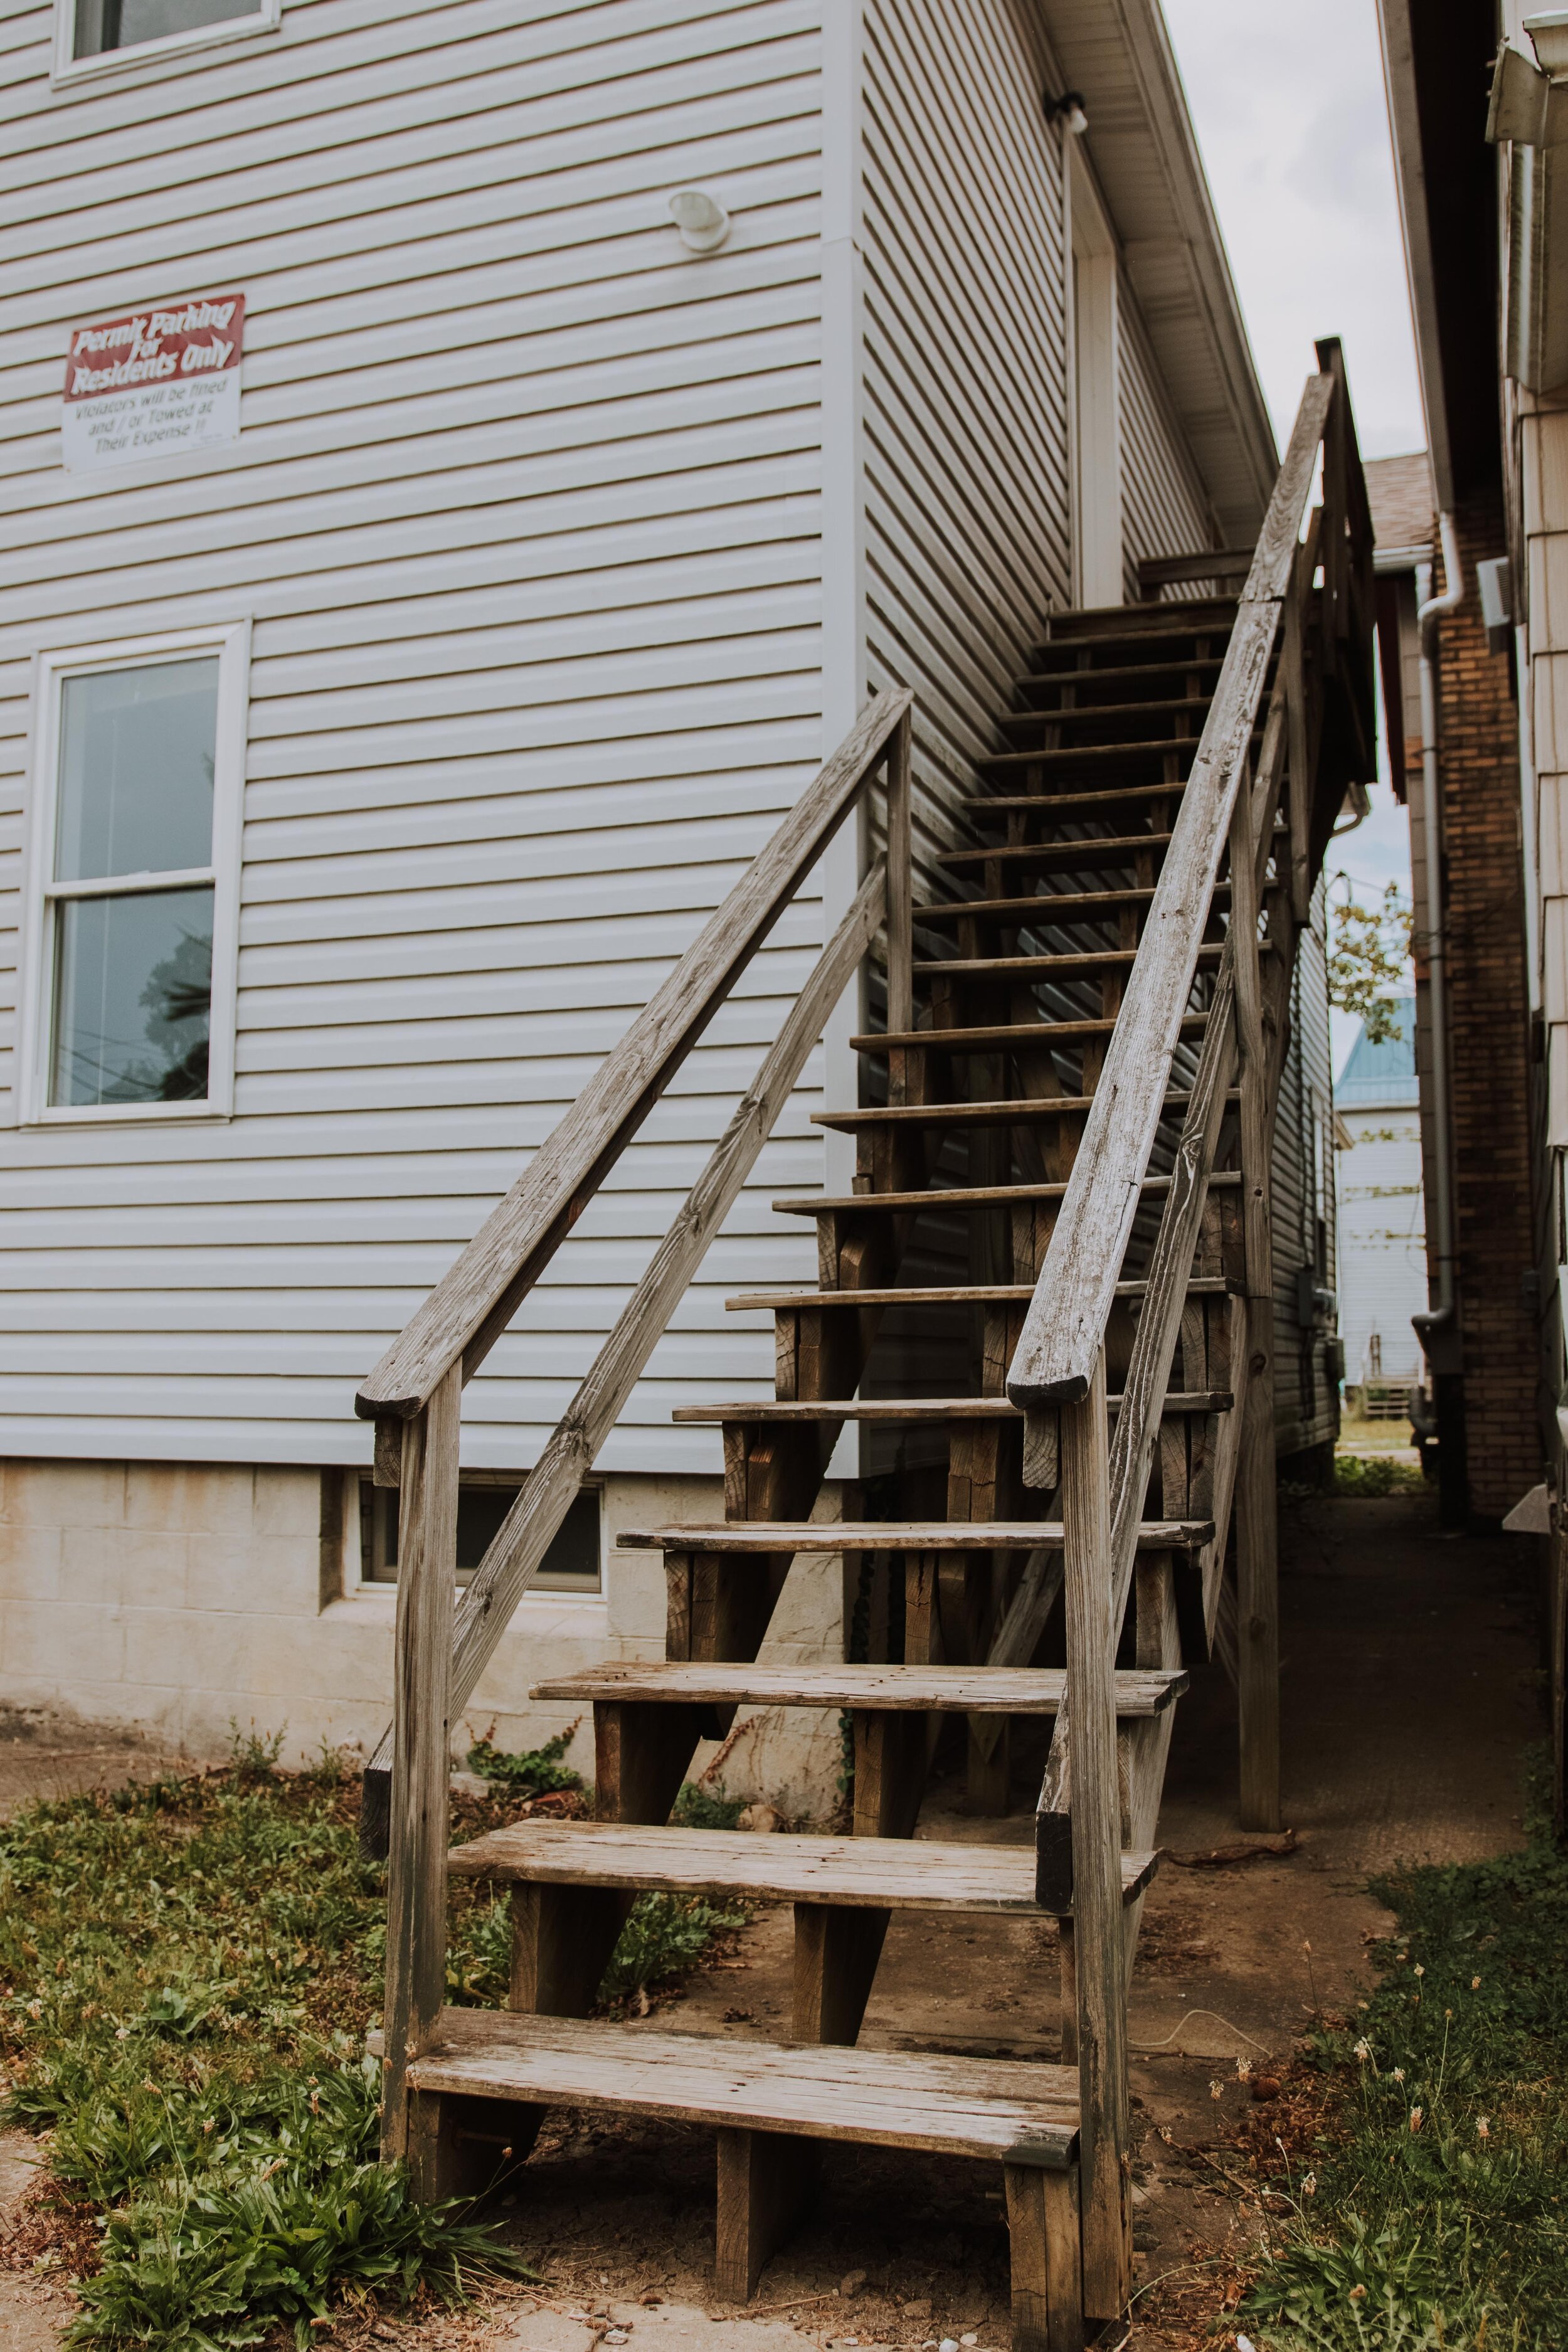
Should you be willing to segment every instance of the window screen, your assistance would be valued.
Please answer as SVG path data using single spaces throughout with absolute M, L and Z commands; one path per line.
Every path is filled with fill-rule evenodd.
M 601 1585 L 600 1489 L 586 1488 L 577 1496 L 550 1548 L 531 1589 L 597 1593 Z M 459 1484 L 457 1541 L 458 1583 L 468 1581 L 521 1488 L 521 1480 L 463 1480 Z M 397 1575 L 399 1494 L 395 1488 L 379 1488 L 363 1480 L 361 1489 L 362 1526 L 362 1576 L 366 1582 L 395 1582 Z

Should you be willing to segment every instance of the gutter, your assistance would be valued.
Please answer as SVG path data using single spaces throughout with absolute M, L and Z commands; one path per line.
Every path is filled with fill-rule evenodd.
M 1427 925 L 1426 943 L 1432 1048 L 1431 1097 L 1436 1145 L 1434 1162 L 1435 1284 L 1436 1297 L 1426 1313 L 1415 1316 L 1412 1322 L 1434 1374 L 1460 1370 L 1455 1281 L 1454 1213 L 1450 1138 L 1450 1103 L 1437 748 L 1436 638 L 1438 619 L 1458 610 L 1463 600 L 1464 582 L 1452 515 L 1445 509 L 1438 518 L 1447 588 L 1440 596 L 1426 595 L 1417 612 L 1423 750 L 1423 807 Z M 1431 565 L 1417 567 L 1418 595 L 1431 588 Z

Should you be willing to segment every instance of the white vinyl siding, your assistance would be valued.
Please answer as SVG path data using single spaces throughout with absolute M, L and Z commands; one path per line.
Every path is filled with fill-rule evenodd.
M 1059 134 L 1042 117 L 1043 53 L 1028 13 L 1009 0 L 867 0 L 865 81 L 865 423 L 868 675 L 872 688 L 904 683 L 916 688 L 917 854 L 950 845 L 958 797 L 977 788 L 974 761 L 996 745 L 995 727 L 1051 604 L 1070 602 L 1063 191 Z
M 0 420 L 7 525 L 0 567 L 0 916 L 14 939 L 30 654 L 39 648 L 254 617 L 233 1124 L 220 1131 L 12 1132 L 0 1139 L 6 1325 L 0 1395 L 6 1453 L 281 1462 L 362 1459 L 353 1390 L 795 799 L 821 756 L 817 7 L 796 0 L 375 7 L 350 0 L 289 0 L 279 34 L 50 97 L 45 8 L 35 46 L 11 51 L 0 203 L 12 296 Z M 783 924 L 466 1398 L 465 1461 L 520 1468 L 534 1457 L 742 1091 L 821 941 L 820 904 L 807 896 Z M 247 294 L 242 436 L 225 452 L 85 478 L 58 470 L 58 390 L 70 324 L 222 284 Z M 669 1427 L 672 1403 L 771 1377 L 772 1333 L 723 1312 L 724 1292 L 762 1278 L 809 1278 L 811 1229 L 772 1218 L 769 1195 L 817 1180 L 814 1068 L 603 1457 L 607 1469 L 717 1469 L 717 1435 Z M 724 251 L 695 259 L 667 215 L 671 189 L 710 185 L 735 217 Z
M 1121 287 L 1119 357 L 1123 439 L 1122 449 L 1123 549 L 1129 600 L 1137 597 L 1139 561 L 1215 545 L 1218 533 L 1194 464 L 1173 416 L 1170 402 L 1160 379 L 1145 326 L 1124 274 Z

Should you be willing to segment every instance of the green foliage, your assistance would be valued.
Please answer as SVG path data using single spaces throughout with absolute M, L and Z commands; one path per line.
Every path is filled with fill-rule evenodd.
M 638 1897 L 627 1917 L 600 1987 L 601 2001 L 619 2001 L 685 1972 L 701 1957 L 716 1935 L 742 1927 L 749 1915 L 742 1909 L 721 1909 L 701 1898 L 647 1892 Z
M 535 1750 L 511 1754 L 496 1748 L 489 1739 L 481 1739 L 469 1748 L 467 1759 L 468 1769 L 510 1796 L 531 1796 L 567 1790 L 576 1790 L 584 1787 L 581 1775 L 561 1762 L 577 1727 L 575 1723 Z
M 72 2340 L 95 2346 L 237 2347 L 256 2343 L 286 2322 L 302 2345 L 336 2295 L 375 2293 L 405 2303 L 419 2288 L 450 2298 L 483 2273 L 521 2267 L 482 2228 L 451 2208 L 416 2208 L 402 2173 L 376 2164 L 377 2080 L 362 2057 L 363 2031 L 378 2002 L 384 1935 L 382 1872 L 359 1855 L 351 1790 L 338 1758 L 310 1775 L 279 1774 L 277 1743 L 237 1734 L 231 1770 L 36 1807 L 0 1828 L 0 2049 L 10 2084 L 5 2120 L 50 2136 L 50 2166 L 64 2192 L 100 2215 L 101 2256 Z M 485 1974 L 490 1906 L 459 1891 L 455 1898 L 454 1968 L 460 1978 Z
M 671 1824 L 688 1828 L 727 1830 L 735 1828 L 745 1807 L 744 1800 L 728 1798 L 721 1781 L 710 1790 L 700 1783 L 688 1781 L 679 1789 L 670 1816 Z
M 1362 1018 L 1369 1043 L 1386 1042 L 1399 1034 L 1394 994 L 1407 992 L 1411 982 L 1412 910 L 1402 899 L 1397 884 L 1390 881 L 1380 898 L 1369 908 L 1352 898 L 1330 901 L 1329 987 L 1331 1003 Z M 1350 883 L 1347 876 L 1333 877 Z
M 1336 1495 L 1363 1498 L 1380 1498 L 1394 1494 L 1422 1492 L 1426 1488 L 1422 1473 L 1416 1465 L 1384 1457 L 1336 1454 L 1334 1461 L 1334 1491 Z
M 1378 1950 L 1381 1982 L 1350 2030 L 1321 2038 L 1318 2062 L 1339 2071 L 1338 2134 L 1326 2139 L 1310 2172 L 1291 2177 L 1292 2218 L 1249 2294 L 1258 2352 L 1557 2352 L 1568 2338 L 1568 2117 L 1561 2089 L 1568 2044 L 1568 1860 L 1538 1828 L 1526 1851 L 1479 1864 L 1412 1869 L 1373 1889 L 1397 1914 L 1400 1934 Z

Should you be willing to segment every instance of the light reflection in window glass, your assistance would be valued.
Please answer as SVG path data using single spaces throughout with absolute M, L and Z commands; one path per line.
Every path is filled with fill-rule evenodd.
M 216 656 L 67 677 L 61 690 L 60 763 L 54 879 L 59 882 L 205 868 L 211 863 L 219 662 Z
M 81 1107 L 198 1100 L 207 1097 L 214 891 L 205 887 L 66 899 L 58 906 L 50 1101 L 58 1106 Z

